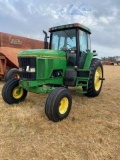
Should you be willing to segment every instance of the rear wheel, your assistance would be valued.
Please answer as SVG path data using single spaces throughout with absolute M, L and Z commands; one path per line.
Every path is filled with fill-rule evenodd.
M 12 68 L 14 69 L 11 69 L 7 71 L 4 78 L 5 78 L 5 81 L 7 81 L 13 78 L 19 79 L 20 78 L 19 71 L 17 68 Z
M 100 60 L 96 58 L 94 58 L 91 63 L 90 70 L 90 78 L 88 84 L 88 89 L 86 95 L 89 97 L 95 97 L 99 95 L 102 87 L 103 79 L 103 68 L 102 64 Z
M 57 88 L 51 92 L 48 96 L 47 101 L 46 99 L 45 110 L 46 116 L 52 121 L 57 122 L 67 117 L 68 116 L 71 109 L 72 101 L 72 97 L 68 89 L 67 89 L 63 87 L 58 87 L 60 88 Z
M 27 91 L 24 89 L 20 87 L 19 86 L 19 79 L 12 79 L 8 81 L 7 81 L 3 87 L 2 90 L 2 96 L 4 101 L 9 104 L 19 103 L 20 102 L 25 100 L 23 99 L 25 99 L 27 95 Z

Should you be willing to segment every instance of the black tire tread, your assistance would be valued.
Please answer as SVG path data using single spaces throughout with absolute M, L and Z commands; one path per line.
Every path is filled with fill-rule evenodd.
M 54 97 L 57 93 L 59 89 L 62 88 L 62 87 L 58 88 L 57 88 L 53 91 L 55 92 L 51 91 L 47 98 L 45 106 L 52 105 L 52 97 Z M 49 119 L 50 120 L 52 120 L 51 109 L 50 107 L 45 107 L 45 112 L 47 116 Z
M 65 118 L 66 118 L 70 111 L 72 102 L 72 98 L 70 93 L 69 90 L 63 87 L 59 87 L 55 89 L 48 95 L 47 101 L 46 99 L 45 110 L 46 115 L 49 119 L 50 120 L 56 122 L 57 122 Z M 58 97 L 62 95 L 60 94 L 64 94 L 62 93 L 67 94 L 68 94 L 71 100 L 69 109 L 67 114 L 62 117 L 61 117 L 57 114 L 55 113 L 55 109 L 57 109 L 55 105 L 56 101 L 60 98 Z
M 5 75 L 4 78 L 6 82 L 14 77 L 13 76 L 13 75 L 18 74 L 19 74 L 19 70 L 17 68 L 13 68 L 9 70 L 8 70 Z
M 25 97 L 26 99 L 27 94 L 27 90 L 23 89 L 23 96 L 21 98 L 17 99 L 15 99 L 12 95 L 12 91 L 15 87 L 19 85 L 19 79 L 12 79 L 8 81 L 7 81 L 3 87 L 2 90 L 2 96 L 4 101 L 9 104 L 20 103 L 18 102 L 24 101 Z
M 102 86 L 102 83 L 100 88 L 97 92 L 93 89 L 94 87 L 94 77 L 95 71 L 97 66 L 100 66 L 102 70 L 102 79 L 103 77 L 103 68 L 102 64 L 100 60 L 96 58 L 93 58 L 90 66 L 91 73 L 90 74 L 90 79 L 89 80 L 87 93 L 85 95 L 89 97 L 94 97 L 98 96 L 101 90 Z

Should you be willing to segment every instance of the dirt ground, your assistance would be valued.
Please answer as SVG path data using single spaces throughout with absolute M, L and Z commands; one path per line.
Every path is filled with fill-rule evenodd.
M 25 101 L 19 104 L 10 106 L 3 101 L 1 95 L 1 90 L 4 83 L 0 81 L 0 160 L 120 160 L 120 66 L 104 66 L 105 79 L 102 90 L 99 96 L 95 98 L 88 98 L 83 95 L 79 95 L 72 91 L 73 99 L 72 109 L 69 116 L 65 119 L 58 123 L 54 123 L 48 120 L 44 112 L 44 107 L 47 95 L 48 94 L 37 94 L 29 93 Z

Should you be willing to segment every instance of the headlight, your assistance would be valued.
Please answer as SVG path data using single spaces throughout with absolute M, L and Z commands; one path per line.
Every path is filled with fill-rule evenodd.
M 34 73 L 35 72 L 35 68 L 30 68 L 30 66 L 26 66 L 26 68 L 21 68 L 20 66 L 19 71 L 22 72 L 27 72 Z

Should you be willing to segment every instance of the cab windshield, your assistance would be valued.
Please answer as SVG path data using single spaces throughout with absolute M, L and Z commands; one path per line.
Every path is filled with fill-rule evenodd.
M 76 30 L 74 29 L 68 29 L 70 30 L 65 30 L 57 31 L 52 33 L 51 43 L 49 44 L 51 44 L 50 48 L 54 50 L 76 50 Z

